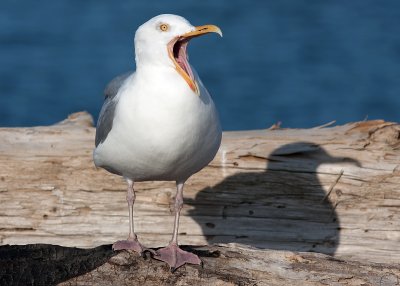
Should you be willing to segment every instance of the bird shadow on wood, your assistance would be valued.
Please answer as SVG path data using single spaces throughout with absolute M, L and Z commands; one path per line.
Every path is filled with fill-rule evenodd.
M 90 249 L 83 249 L 46 244 L 32 244 L 30 245 L 10 245 L 0 246 L 0 285 L 53 285 L 88 272 L 98 267 L 108 261 L 116 252 L 112 251 L 111 245 L 104 245 Z
M 333 255 L 340 241 L 340 221 L 335 209 L 335 204 L 329 198 L 325 198 L 326 194 L 317 175 L 317 168 L 322 164 L 352 164 L 359 165 L 359 162 L 351 158 L 330 156 L 320 145 L 309 142 L 296 142 L 279 147 L 267 156 L 266 172 L 243 172 L 230 176 L 211 188 L 206 188 L 197 193 L 195 199 L 184 201 L 194 208 L 190 211 L 191 217 L 201 226 L 208 243 L 240 243 L 260 248 L 281 250 L 318 252 Z M 332 183 L 337 179 L 332 177 Z

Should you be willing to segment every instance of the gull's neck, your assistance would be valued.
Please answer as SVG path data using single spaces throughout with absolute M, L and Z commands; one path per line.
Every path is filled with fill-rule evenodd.
M 161 67 L 174 67 L 174 65 L 168 54 L 168 48 L 163 44 L 158 44 L 152 43 L 154 45 L 148 44 L 144 41 L 139 41 L 135 39 L 135 59 L 137 70 L 138 70 L 144 67 L 160 68 Z

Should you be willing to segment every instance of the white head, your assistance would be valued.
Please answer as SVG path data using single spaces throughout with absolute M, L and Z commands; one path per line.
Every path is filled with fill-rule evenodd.
M 188 63 L 186 50 L 188 42 L 192 38 L 212 32 L 216 32 L 222 36 L 221 30 L 217 26 L 211 25 L 200 26 L 196 27 L 192 25 L 184 18 L 180 16 L 169 14 L 162 14 L 151 19 L 138 28 L 135 35 L 135 57 L 137 69 L 144 65 L 169 66 L 176 69 L 179 74 L 185 79 L 193 91 L 198 92 L 195 80 L 189 64 Z

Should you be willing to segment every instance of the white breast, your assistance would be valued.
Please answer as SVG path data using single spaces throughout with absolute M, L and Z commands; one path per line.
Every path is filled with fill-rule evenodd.
M 153 180 L 184 180 L 207 165 L 214 157 L 220 145 L 221 137 L 221 129 L 216 109 L 210 96 L 199 79 L 200 96 L 193 93 L 182 78 L 173 69 L 167 68 L 158 72 L 142 71 L 132 78 L 118 94 L 119 98 L 112 129 L 105 141 L 96 148 L 94 155 L 96 165 L 105 166 L 116 171 L 126 177 L 136 181 Z

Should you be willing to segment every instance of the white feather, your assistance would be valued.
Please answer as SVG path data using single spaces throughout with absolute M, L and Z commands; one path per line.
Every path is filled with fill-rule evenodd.
M 216 109 L 211 97 L 196 73 L 196 80 L 199 86 L 200 95 L 194 93 L 176 69 L 168 54 L 166 46 L 170 40 L 176 36 L 192 31 L 194 27 L 182 17 L 171 15 L 160 15 L 143 24 L 137 31 L 135 37 L 135 45 L 137 69 L 135 73 L 127 79 L 116 95 L 118 102 L 112 128 L 105 141 L 97 146 L 94 152 L 94 159 L 96 166 L 107 167 L 120 173 L 125 177 L 135 181 L 154 180 L 167 180 L 184 181 L 207 165 L 214 157 L 220 145 L 221 139 L 221 129 Z M 169 24 L 170 30 L 167 34 L 156 29 L 160 22 Z

